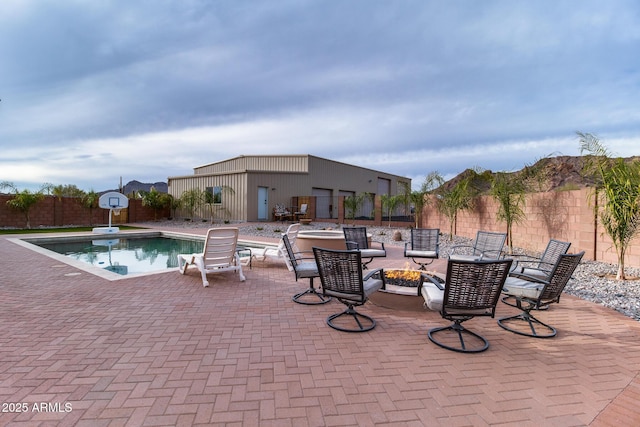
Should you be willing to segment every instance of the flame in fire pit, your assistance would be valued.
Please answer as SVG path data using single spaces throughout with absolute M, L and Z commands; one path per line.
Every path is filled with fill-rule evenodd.
M 406 283 L 413 282 L 420 282 L 421 276 L 423 274 L 433 275 L 436 273 L 434 272 L 416 270 L 415 268 L 411 268 L 411 266 L 408 261 L 402 269 L 388 269 L 384 270 L 384 274 L 386 279 L 388 279 Z
M 385 276 L 390 279 L 401 279 L 409 281 L 418 281 L 421 275 L 420 271 L 414 270 L 385 270 Z

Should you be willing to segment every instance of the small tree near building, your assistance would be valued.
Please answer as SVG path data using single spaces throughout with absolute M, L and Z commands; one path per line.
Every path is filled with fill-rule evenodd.
M 382 194 L 381 199 L 382 208 L 387 214 L 388 222 L 388 226 L 391 227 L 391 223 L 393 214 L 398 206 L 402 200 L 402 195 L 396 195 L 392 196 L 387 194 Z
M 351 219 L 354 225 L 357 212 L 363 205 L 369 195 L 365 193 L 353 194 L 355 195 L 346 196 L 344 199 L 344 206 L 346 219 Z
M 195 210 L 197 209 L 204 203 L 205 193 L 204 191 L 197 188 L 192 188 L 194 189 L 187 190 L 183 192 L 180 198 L 181 204 L 188 212 L 191 220 L 194 220 Z
M 173 197 L 173 196 L 167 193 L 163 193 L 163 197 L 166 201 L 167 205 L 170 209 L 171 213 L 171 218 L 175 218 L 176 216 L 176 211 L 182 206 L 182 202 L 180 198 Z

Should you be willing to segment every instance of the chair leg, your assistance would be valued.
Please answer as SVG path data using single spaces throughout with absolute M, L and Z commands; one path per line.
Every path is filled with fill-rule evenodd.
M 317 291 L 313 285 L 313 278 L 310 278 L 310 284 L 308 289 L 293 296 L 292 300 L 297 303 L 307 305 L 318 305 L 327 303 L 331 301 L 333 297 L 323 295 L 323 294 Z M 309 298 L 308 295 L 312 295 L 311 300 L 306 299 L 305 297 Z
M 529 313 L 531 312 L 525 310 L 521 313 L 517 315 L 500 318 L 497 322 L 499 326 L 506 330 L 520 335 L 538 338 L 551 338 L 557 335 L 556 329 L 549 325 L 542 322 Z M 536 325 L 540 326 L 542 330 L 547 332 L 542 334 L 536 329 Z M 517 329 L 518 322 L 522 327 Z M 526 322 L 527 325 L 522 325 L 521 322 Z M 528 325 L 528 331 L 526 327 Z
M 441 347 L 453 351 L 467 353 L 477 353 L 485 351 L 489 348 L 489 342 L 483 337 L 463 327 L 460 321 L 454 321 L 451 325 L 443 327 L 434 328 L 428 331 L 428 337 L 432 342 Z M 436 339 L 437 334 L 446 331 L 452 331 L 457 334 L 460 346 L 448 345 Z M 467 347 L 468 342 L 465 342 L 464 335 L 465 335 L 480 342 L 480 346 L 472 348 Z
M 327 324 L 334 329 L 346 332 L 365 332 L 371 330 L 376 327 L 376 322 L 374 319 L 367 315 L 357 312 L 352 304 L 348 304 L 346 310 L 340 313 L 334 314 L 327 318 Z M 340 326 L 335 320 L 344 316 L 351 316 L 357 325 L 357 329 Z

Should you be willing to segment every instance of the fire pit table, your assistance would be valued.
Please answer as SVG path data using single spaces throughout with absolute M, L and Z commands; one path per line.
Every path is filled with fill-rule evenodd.
M 415 311 L 424 311 L 423 305 L 424 300 L 421 296 L 421 288 L 425 280 L 442 280 L 436 272 L 405 269 L 384 269 L 385 285 L 381 290 L 372 294 L 368 299 L 375 305 L 387 308 Z

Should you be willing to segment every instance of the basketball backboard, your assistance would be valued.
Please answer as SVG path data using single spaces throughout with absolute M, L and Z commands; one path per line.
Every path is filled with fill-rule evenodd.
M 123 209 L 128 207 L 128 198 L 123 194 L 116 192 L 108 192 L 100 196 L 99 201 L 99 207 L 105 209 Z

